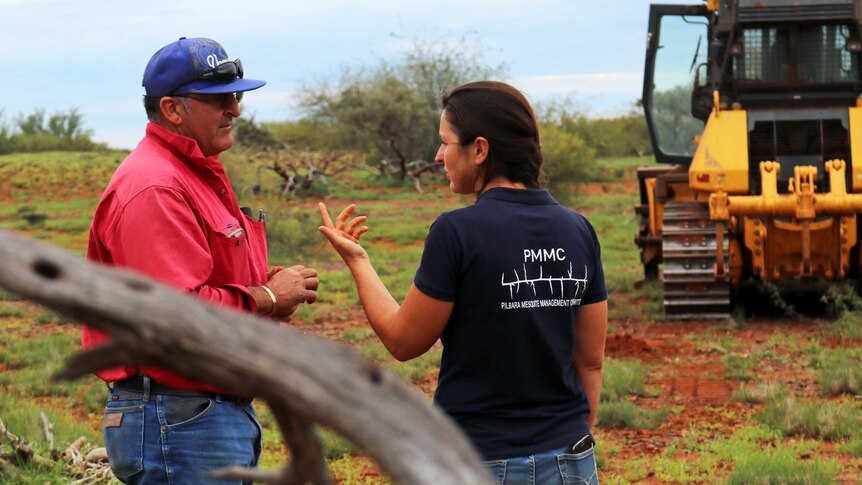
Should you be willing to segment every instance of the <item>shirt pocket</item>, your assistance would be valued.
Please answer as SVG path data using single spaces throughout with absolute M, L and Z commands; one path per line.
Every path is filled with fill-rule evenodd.
M 210 253 L 212 260 L 212 272 L 208 282 L 211 286 L 219 286 L 229 284 L 247 285 L 252 284 L 250 270 L 251 265 L 249 252 L 248 235 L 238 220 L 232 217 L 218 218 L 210 229 Z
M 260 280 L 252 284 L 262 284 L 266 282 L 266 276 L 268 269 L 268 254 L 266 228 L 265 222 L 261 221 L 257 221 L 245 216 L 245 226 L 249 233 L 247 234 L 250 251 L 250 257 L 255 267 L 254 275 Z

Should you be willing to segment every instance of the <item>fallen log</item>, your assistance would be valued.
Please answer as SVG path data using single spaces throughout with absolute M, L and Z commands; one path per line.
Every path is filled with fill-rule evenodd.
M 321 446 L 313 430 L 313 423 L 320 423 L 343 435 L 374 461 L 395 483 L 424 484 L 483 484 L 491 482 L 476 453 L 451 420 L 393 374 L 349 348 L 274 325 L 258 317 L 212 306 L 131 272 L 91 264 L 61 250 L 0 229 L 0 286 L 110 334 L 113 339 L 109 344 L 75 355 L 56 378 L 71 379 L 114 365 L 167 367 L 185 376 L 239 395 L 259 397 L 267 402 L 274 413 L 293 460 L 269 483 L 325 483 L 329 481 Z

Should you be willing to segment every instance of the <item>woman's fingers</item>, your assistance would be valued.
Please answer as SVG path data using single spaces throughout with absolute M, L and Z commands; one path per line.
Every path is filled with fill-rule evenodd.
M 319 209 L 322 222 L 325 227 L 333 228 L 334 226 L 330 216 L 326 207 L 324 203 L 320 202 L 319 205 Z
M 336 219 L 335 224 L 335 229 L 343 229 L 345 223 L 356 208 L 356 204 L 350 204 L 342 211 Z
M 360 238 L 362 234 L 368 232 L 369 228 L 366 226 L 362 226 L 358 228 L 357 228 L 353 235 L 356 239 L 357 243 Z
M 359 216 L 348 222 L 344 227 L 344 231 L 350 234 L 355 236 L 355 227 L 367 221 L 367 216 Z
M 355 237 L 339 229 L 336 229 L 324 226 L 320 226 L 319 231 L 324 234 L 333 246 L 337 246 L 343 242 L 339 239 L 345 239 L 354 243 L 358 243 L 358 238 Z

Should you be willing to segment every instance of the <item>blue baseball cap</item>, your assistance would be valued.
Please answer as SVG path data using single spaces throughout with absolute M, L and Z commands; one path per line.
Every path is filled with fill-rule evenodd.
M 143 84 L 147 96 L 158 97 L 190 93 L 215 94 L 250 91 L 261 87 L 267 83 L 261 80 L 243 79 L 242 63 L 238 59 L 230 60 L 222 46 L 214 40 L 207 38 L 182 38 L 165 46 L 155 53 L 147 64 L 143 77 Z

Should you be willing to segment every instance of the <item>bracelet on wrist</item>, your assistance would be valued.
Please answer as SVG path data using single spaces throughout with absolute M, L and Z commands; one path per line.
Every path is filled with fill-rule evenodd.
M 272 307 L 268 315 L 272 315 L 275 311 L 277 302 L 276 297 L 273 291 L 265 285 L 261 285 L 261 288 L 267 293 L 271 300 Z

